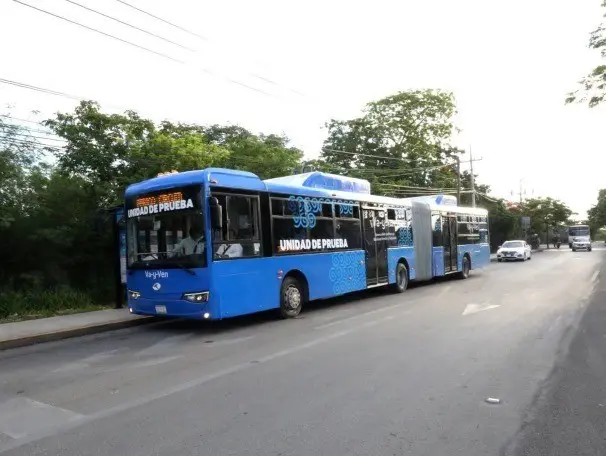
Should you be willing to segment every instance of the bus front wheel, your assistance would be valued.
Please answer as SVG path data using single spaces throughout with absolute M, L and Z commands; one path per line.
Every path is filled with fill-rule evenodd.
M 298 280 L 293 277 L 286 277 L 283 281 L 281 288 L 280 301 L 280 315 L 284 318 L 293 318 L 299 315 L 302 309 L 305 297 L 303 288 Z
M 403 293 L 407 288 L 409 279 L 407 267 L 404 263 L 400 262 L 397 266 L 395 274 L 395 282 L 393 286 L 393 290 L 399 293 Z

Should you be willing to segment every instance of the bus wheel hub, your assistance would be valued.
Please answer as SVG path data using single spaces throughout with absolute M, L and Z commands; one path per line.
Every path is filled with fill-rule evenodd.
M 300 305 L 301 301 L 301 296 L 300 291 L 296 288 L 298 287 L 290 286 L 285 290 L 285 300 L 290 308 L 295 309 Z

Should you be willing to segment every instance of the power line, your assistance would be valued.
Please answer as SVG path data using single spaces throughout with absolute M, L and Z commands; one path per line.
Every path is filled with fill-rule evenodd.
M 183 32 L 187 33 L 200 39 L 206 42 L 211 42 L 211 40 L 199 34 L 188 29 L 149 12 L 133 5 L 125 1 L 121 0 L 115 0 L 122 4 L 155 19 L 171 26 Z M 278 86 L 282 86 L 279 83 L 261 75 L 254 73 L 248 73 L 252 76 L 267 83 Z M 301 96 L 305 96 L 306 95 L 294 89 L 284 86 L 286 88 L 290 91 Z
M 65 17 L 34 6 L 19 0 L 12 0 L 15 2 L 43 13 L 49 15 L 67 22 L 97 33 L 145 51 L 178 63 L 185 63 L 184 61 L 174 58 L 160 52 L 155 51 L 144 46 L 142 46 L 132 42 L 83 24 Z
M 25 131 L 29 133 L 36 133 L 43 134 L 49 136 L 55 136 L 59 137 L 60 136 L 56 134 L 49 131 L 34 129 L 29 128 L 18 125 L 0 125 L 0 129 L 2 128 L 6 128 L 17 131 Z
M 159 52 L 153 50 L 116 36 L 88 26 L 59 15 L 53 13 L 23 2 L 19 0 L 12 0 L 15 2 L 54 17 L 103 35 L 121 42 L 170 60 L 174 62 L 186 65 L 185 61 L 172 57 L 163 53 Z M 268 96 L 275 97 L 275 95 L 224 75 L 219 74 L 206 68 L 200 68 L 202 72 L 206 73 L 213 76 L 222 78 L 229 82 L 259 93 Z
M 0 144 L 21 146 L 42 147 L 52 150 L 61 150 L 61 148 L 56 145 L 52 145 L 38 142 L 24 140 L 14 139 L 3 137 L 0 136 Z
M 3 117 L 8 119 L 15 120 L 23 122 L 33 123 L 39 125 L 41 125 L 41 121 L 36 121 L 25 119 L 20 118 L 9 115 L 3 114 L 4 115 L 0 115 L 0 117 Z
M 76 100 L 82 101 L 83 99 L 79 97 L 61 92 L 43 88 L 16 81 L 0 78 L 0 83 L 7 84 L 40 92 L 52 95 L 60 96 L 71 99 Z
M 402 162 L 403 161 L 411 161 L 403 158 L 392 157 L 388 157 L 377 155 L 346 151 L 342 150 L 327 148 L 323 148 L 320 150 L 335 153 L 339 153 L 343 154 L 361 156 L 380 159 L 383 160 L 393 160 Z
M 322 151 L 323 151 L 341 154 L 353 155 L 357 155 L 361 157 L 377 158 L 381 160 L 393 160 L 403 162 L 408 162 L 415 161 L 408 158 L 389 157 L 385 157 L 380 155 L 367 154 L 360 152 L 351 152 L 346 150 L 332 149 L 323 146 Z M 451 163 L 448 165 L 453 165 L 456 163 Z
M 194 53 L 194 50 L 186 46 L 176 42 L 157 34 L 141 28 L 112 16 L 106 14 L 76 2 L 72 0 L 64 0 L 76 6 L 84 9 L 106 18 L 114 21 L 139 31 L 151 36 L 159 39 Z
M 209 39 L 205 37 L 187 29 L 162 18 L 146 11 L 131 4 L 125 1 L 121 0 L 115 0 L 122 4 L 138 11 L 153 18 L 171 26 L 205 41 L 209 41 Z
M 451 190 L 456 190 L 456 188 L 450 187 L 439 187 L 435 188 L 429 187 L 424 187 L 412 186 L 396 184 L 386 183 L 379 183 L 379 185 L 384 186 L 392 187 L 396 188 L 407 189 L 428 190 L 432 191 Z
M 15 133 L 16 136 L 20 136 L 30 138 L 42 139 L 52 141 L 66 142 L 68 141 L 62 138 L 55 138 L 40 136 L 33 135 L 22 133 Z
M 11 123 L 0 123 L 0 130 L 4 129 L 14 131 L 18 136 L 19 134 L 24 135 L 20 132 L 36 133 L 43 134 L 48 136 L 52 136 L 61 137 L 51 131 L 38 129 L 33 128 L 22 125 Z M 42 137 L 45 138 L 47 137 Z

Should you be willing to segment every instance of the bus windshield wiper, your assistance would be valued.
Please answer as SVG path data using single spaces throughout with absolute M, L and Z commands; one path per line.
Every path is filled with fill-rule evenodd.
M 174 263 L 180 268 L 184 270 L 189 274 L 192 275 L 196 275 L 195 271 L 192 269 L 186 266 L 182 263 L 178 262 Z

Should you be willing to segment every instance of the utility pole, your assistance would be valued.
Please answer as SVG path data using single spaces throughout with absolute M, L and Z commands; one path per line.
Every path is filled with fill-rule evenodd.
M 460 169 L 460 158 L 458 155 L 454 155 L 455 158 L 457 163 L 457 205 L 461 205 L 461 190 Z
M 471 145 L 470 146 L 470 161 L 469 159 L 470 167 L 470 175 L 471 189 L 472 207 L 476 208 L 476 200 L 475 181 L 473 169 L 473 159 Z

